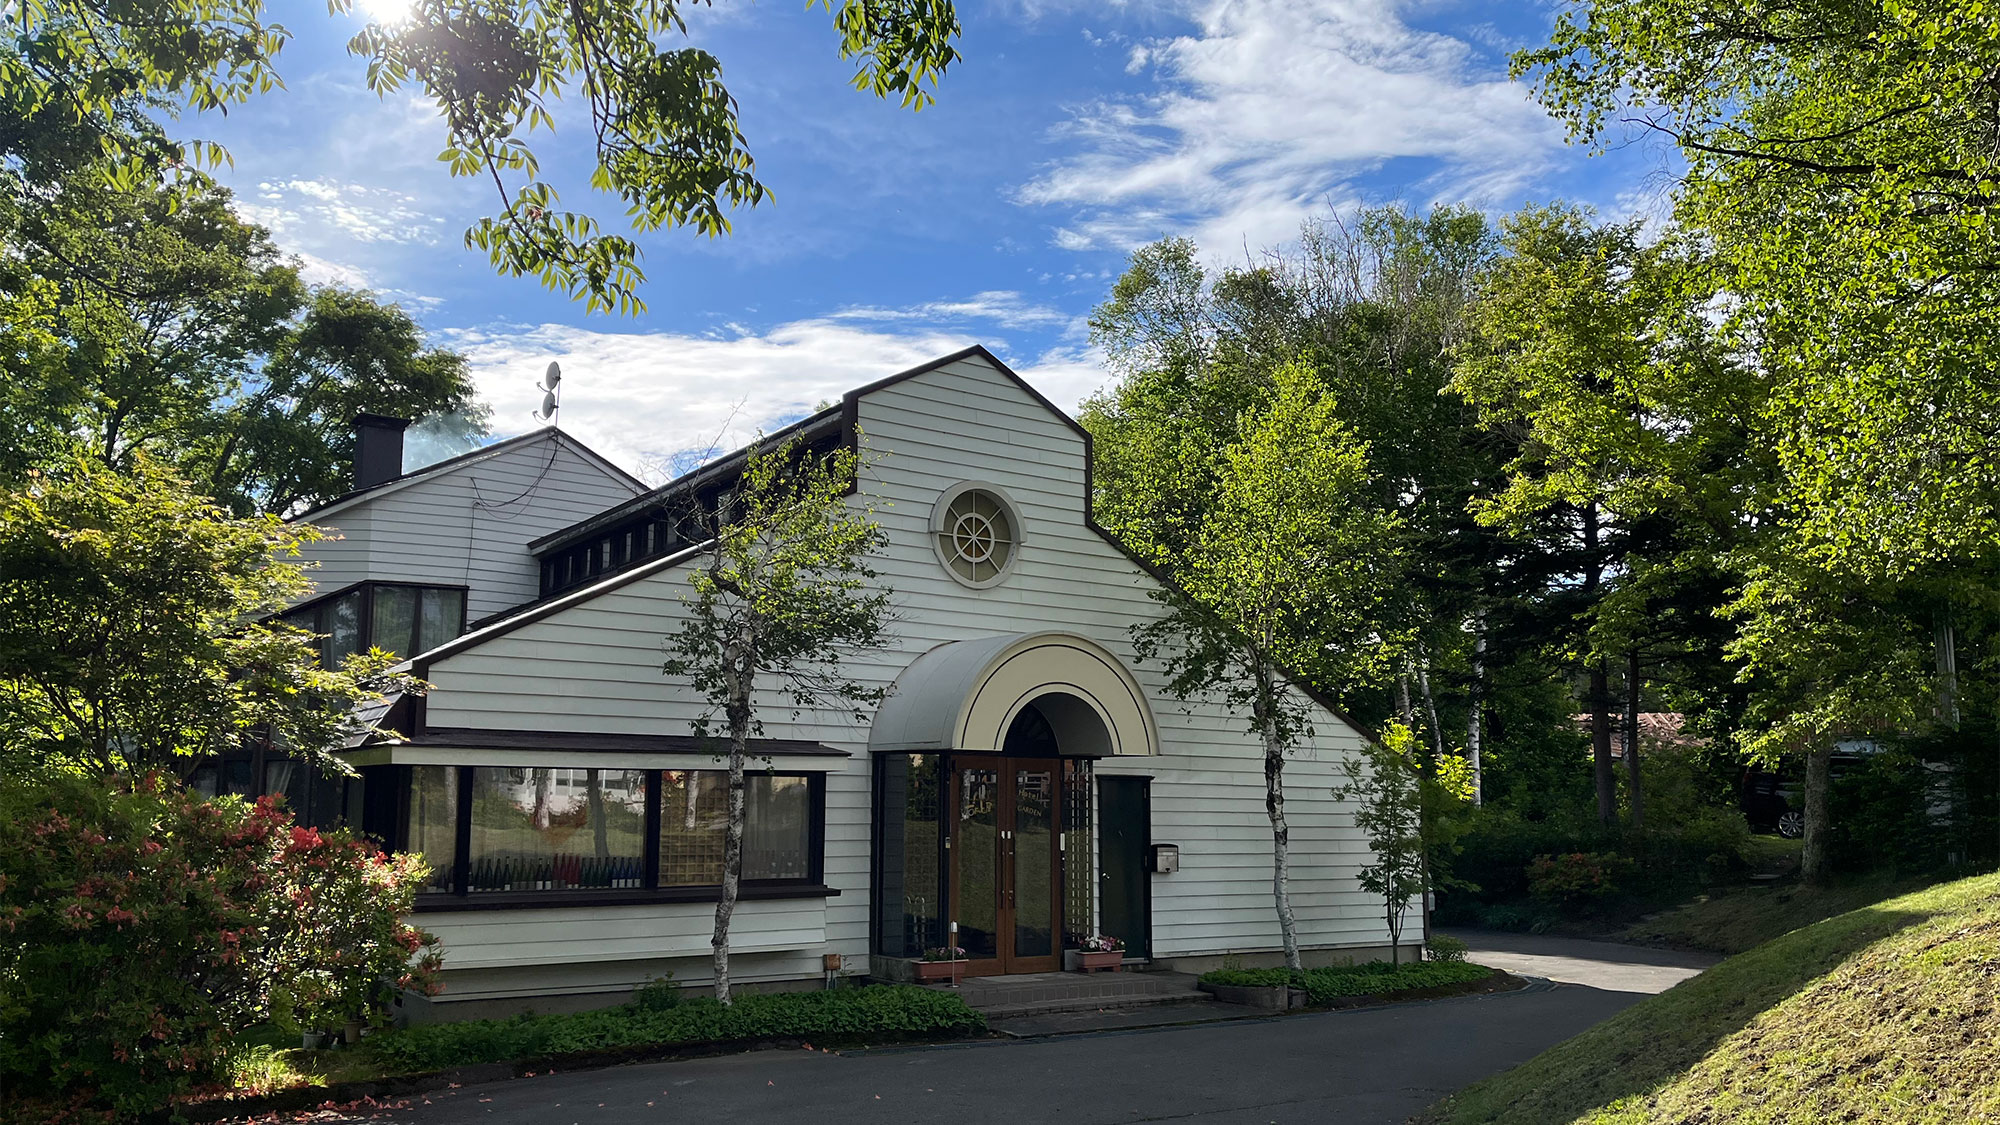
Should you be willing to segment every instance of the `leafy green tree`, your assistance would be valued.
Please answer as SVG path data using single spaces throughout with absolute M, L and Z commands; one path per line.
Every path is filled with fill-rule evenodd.
M 555 188 L 543 179 L 531 133 L 557 126 L 549 104 L 564 91 L 579 95 L 594 154 L 591 189 L 614 197 L 637 232 L 685 225 L 712 236 L 728 231 L 730 208 L 765 200 L 718 57 L 688 41 L 688 4 L 678 0 L 585 0 L 557 6 L 518 0 L 415 0 L 406 18 L 391 27 L 372 23 L 352 38 L 348 50 L 366 60 L 365 81 L 378 95 L 418 86 L 443 116 L 450 140 L 441 158 L 452 174 L 491 183 L 501 208 L 467 232 L 467 244 L 485 251 L 503 275 L 531 274 L 595 308 L 641 309 L 639 249 L 629 237 L 607 231 L 589 214 L 563 210 Z M 292 32 L 271 20 L 262 0 L 141 0 L 129 6 L 60 0 L 0 8 L 0 121 L 0 162 L 112 160 L 119 185 L 131 189 L 186 158 L 210 163 L 227 157 L 213 142 L 170 143 L 156 130 L 133 129 L 152 110 L 221 111 L 280 86 L 278 59 Z M 856 61 L 855 87 L 916 109 L 930 104 L 930 89 L 958 57 L 959 19 L 947 0 L 829 0 L 841 57 Z M 351 12 L 352 0 L 329 0 L 333 13 Z
M 1266 809 L 1273 833 L 1273 892 L 1288 968 L 1301 968 L 1289 888 L 1289 830 L 1285 813 L 1284 765 L 1288 756 L 1312 734 L 1309 700 L 1293 685 L 1288 668 L 1317 685 L 1351 686 L 1383 674 L 1375 624 L 1399 580 L 1401 522 L 1374 505 L 1366 447 L 1343 425 L 1312 371 L 1298 364 L 1276 371 L 1276 394 L 1268 407 L 1241 417 L 1237 439 L 1223 450 L 1212 503 L 1202 516 L 1174 574 L 1179 585 L 1158 592 L 1167 613 L 1133 629 L 1140 659 L 1159 662 L 1167 673 L 1169 690 L 1179 698 L 1215 697 L 1243 716 L 1263 747 Z
M 891 591 L 878 583 L 867 557 L 885 542 L 869 504 L 849 500 L 862 460 L 856 449 L 844 447 L 821 457 L 794 440 L 773 447 L 751 446 L 737 486 L 715 511 L 688 514 L 707 523 L 709 537 L 700 560 L 689 572 L 688 616 L 679 631 L 667 637 L 666 676 L 689 681 L 708 707 L 692 726 L 704 739 L 719 732 L 727 740 L 728 808 L 721 891 L 711 944 L 716 998 L 730 1002 L 729 931 L 741 880 L 745 815 L 745 771 L 751 736 L 762 732 L 760 684 L 786 692 L 795 708 L 832 707 L 850 711 L 858 722 L 885 692 L 845 676 L 842 659 L 852 652 L 878 646 L 885 636 Z
M 1694 0 L 1591 0 L 1559 18 L 1549 46 L 1517 55 L 1514 65 L 1581 141 L 1601 146 L 1622 128 L 1669 138 L 1687 163 L 1676 202 L 1680 221 L 1711 245 L 1736 331 L 1770 385 L 1756 430 L 1783 470 L 1772 536 L 1749 565 L 1753 578 L 1740 602 L 1746 679 L 1777 692 L 1756 704 L 1765 727 L 1753 746 L 1807 751 L 1809 781 L 1824 774 L 1834 734 L 1875 730 L 1924 711 L 1933 686 L 1906 675 L 1914 658 L 1872 663 L 1797 664 L 1853 635 L 1846 614 L 1827 607 L 1821 592 L 1868 590 L 1861 604 L 1902 607 L 1863 648 L 1898 648 L 1927 630 L 1940 668 L 1951 648 L 1952 621 L 1979 603 L 1952 600 L 1962 571 L 1985 569 L 2000 533 L 2000 460 L 1991 437 L 2000 421 L 2000 394 L 1990 376 L 2000 336 L 2000 282 L 1993 270 L 1999 153 L 1982 140 L 1995 119 L 1992 79 L 2000 70 L 2000 18 L 1981 4 L 1806 3 L 1727 8 Z M 1792 701 L 1810 716 L 1800 724 L 1777 718 Z M 1834 631 L 1822 639 L 1793 639 L 1816 627 Z M 1813 702 L 1789 688 L 1814 683 Z
M 11 225 L 0 229 L 0 294 L 14 293 L 31 336 L 0 354 L 12 402 L 0 468 L 15 474 L 79 450 L 115 466 L 129 466 L 141 452 L 169 463 L 238 512 L 286 512 L 336 497 L 351 487 L 352 417 L 357 411 L 458 419 L 468 439 L 484 433 L 485 409 L 476 400 L 463 357 L 429 347 L 409 315 L 364 293 L 305 286 L 262 228 L 236 217 L 229 192 L 198 178 L 118 192 L 79 174 L 61 180 L 56 189 L 15 178 Z
M 1427 887 L 1423 814 L 1423 775 L 1417 761 L 1415 740 L 1409 728 L 1397 723 L 1385 729 L 1380 740 L 1369 742 L 1362 756 L 1347 758 L 1342 767 L 1349 781 L 1333 790 L 1334 799 L 1354 803 L 1353 823 L 1368 841 L 1373 861 L 1361 869 L 1359 881 L 1363 889 L 1382 898 L 1391 945 L 1392 965 L 1399 964 L 1402 934 L 1410 902 L 1422 895 Z
M 142 457 L 125 473 L 86 458 L 0 494 L 0 736 L 10 774 L 31 775 L 47 770 L 133 776 L 155 769 L 182 777 L 207 758 L 257 736 L 336 773 L 348 772 L 327 753 L 359 730 L 352 716 L 358 705 L 410 684 L 387 669 L 394 659 L 382 653 L 354 655 L 342 668 L 322 669 L 313 637 L 289 627 L 255 623 L 309 588 L 302 567 L 284 560 L 319 533 L 268 515 L 236 519 L 188 489 L 184 482 Z
M 1713 664 L 1720 656 L 1714 629 L 1704 627 L 1723 606 L 1730 551 L 1742 541 L 1746 517 L 1761 514 L 1776 467 L 1747 440 L 1762 404 L 1762 384 L 1729 351 L 1707 316 L 1713 293 L 1701 285 L 1711 277 L 1674 237 L 1643 243 L 1639 223 L 1599 224 L 1586 210 L 1560 205 L 1528 208 L 1504 222 L 1503 254 L 1491 265 L 1471 317 L 1476 330 L 1461 351 L 1452 388 L 1478 407 L 1486 424 L 1509 433 L 1514 449 L 1501 487 L 1473 504 L 1478 518 L 1518 536 L 1550 538 L 1570 567 L 1557 600 L 1573 617 L 1571 652 L 1587 668 L 1598 816 L 1607 825 L 1617 818 L 1617 788 L 1611 753 L 1614 713 L 1611 690 L 1613 662 L 1625 666 L 1627 726 L 1635 722 L 1647 651 L 1655 662 L 1693 659 L 1675 637 L 1705 639 Z M 1626 731 L 1627 792 L 1634 826 L 1644 819 L 1636 737 Z M 1660 610 L 1680 608 L 1671 636 L 1662 636 Z

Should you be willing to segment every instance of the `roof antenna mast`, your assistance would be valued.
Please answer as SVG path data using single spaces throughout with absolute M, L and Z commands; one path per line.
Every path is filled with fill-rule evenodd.
M 558 362 L 552 361 L 547 366 L 543 382 L 536 385 L 545 392 L 541 408 L 532 415 L 539 420 L 550 423 L 556 428 L 560 428 L 554 422 L 560 403 L 559 387 L 563 376 Z

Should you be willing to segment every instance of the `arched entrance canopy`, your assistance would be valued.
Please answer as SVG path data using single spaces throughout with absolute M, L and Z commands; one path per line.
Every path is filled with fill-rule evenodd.
M 1000 751 L 1011 723 L 1027 705 L 1034 704 L 1050 722 L 1064 755 L 1119 756 L 1158 754 L 1158 729 L 1142 689 L 1124 663 L 1102 646 L 1074 634 L 1043 632 L 994 636 L 942 644 L 920 655 L 899 677 L 877 712 L 871 729 L 870 750 L 883 752 Z

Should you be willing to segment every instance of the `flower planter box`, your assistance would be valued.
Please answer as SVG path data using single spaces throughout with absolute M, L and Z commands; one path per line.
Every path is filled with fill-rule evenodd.
M 1121 950 L 1103 951 L 1065 950 L 1064 955 L 1065 967 L 1066 971 L 1090 973 L 1100 971 L 1121 972 L 1125 952 Z
M 963 979 L 968 962 L 964 960 L 955 961 L 918 961 L 913 964 L 915 980 L 920 983 L 925 983 Z

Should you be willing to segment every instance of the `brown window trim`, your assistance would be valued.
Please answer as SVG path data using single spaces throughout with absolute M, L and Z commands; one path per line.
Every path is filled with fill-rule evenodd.
M 463 896 L 441 892 L 418 895 L 414 909 L 419 913 L 489 910 L 553 909 L 682 903 L 712 903 L 720 900 L 719 886 L 616 890 L 505 892 L 482 892 Z M 746 881 L 739 889 L 739 901 L 749 901 L 838 897 L 841 891 L 821 883 L 784 881 L 754 883 Z
M 435 590 L 455 591 L 461 594 L 456 634 L 434 648 L 466 635 L 469 623 L 470 587 L 462 584 L 367 579 L 349 584 L 338 589 L 297 604 L 267 619 L 300 627 L 324 637 L 316 625 L 302 626 L 284 619 L 308 614 L 316 619 L 321 609 L 351 594 L 360 594 L 357 622 L 362 653 L 375 646 L 376 639 L 373 635 L 374 603 L 376 590 L 384 588 L 407 588 L 421 592 Z M 422 653 L 396 653 L 398 659 L 410 659 Z

